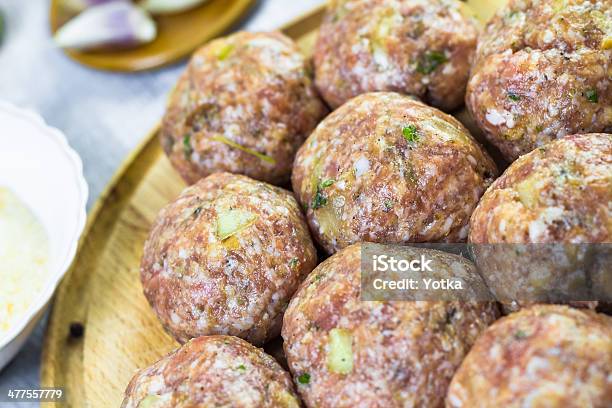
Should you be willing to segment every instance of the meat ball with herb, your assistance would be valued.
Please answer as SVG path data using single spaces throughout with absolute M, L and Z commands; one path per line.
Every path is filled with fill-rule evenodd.
M 298 148 L 328 110 L 317 95 L 310 77 L 310 65 L 291 39 L 279 33 L 255 33 L 241 32 L 211 42 L 196 52 L 171 95 L 160 133 L 161 143 L 172 164 L 186 181 L 191 184 L 212 173 L 224 171 L 242 174 L 274 184 L 283 184 L 289 181 L 292 162 Z
M 612 131 L 612 11 L 612 0 L 528 0 L 511 0 L 488 24 L 484 34 L 479 39 L 477 58 L 467 90 L 466 103 L 472 115 L 491 143 L 497 146 L 510 162 L 528 152 L 551 141 L 569 134 Z
M 466 6 L 457 0 L 337 0 L 330 2 L 316 43 L 314 57 L 317 87 L 330 106 L 338 107 L 349 99 L 360 94 L 373 91 L 393 91 L 417 96 L 429 104 L 448 111 L 461 107 L 463 101 L 471 63 L 476 48 L 478 31 L 477 24 Z
M 612 365 L 612 318 L 592 311 L 571 308 L 566 306 L 541 305 L 522 310 L 497 321 L 480 336 L 454 376 L 447 395 L 446 408 L 463 408 L 467 407 L 498 408 L 546 407 L 551 408 L 608 408 L 612 399 L 611 369 Z
M 361 244 L 355 244 L 330 257 L 316 268 L 303 283 L 290 303 L 284 318 L 282 333 L 286 357 L 299 392 L 308 407 L 368 407 L 372 408 L 441 407 L 447 388 L 455 371 L 478 336 L 497 316 L 496 305 L 491 302 L 453 302 L 361 301 Z
M 379 92 L 361 95 L 351 100 L 328 116 L 309 137 L 296 156 L 292 178 L 294 192 L 307 211 L 307 217 L 314 236 L 329 253 L 360 241 L 388 243 L 426 242 L 438 241 L 457 242 L 467 239 L 469 218 L 478 201 L 497 173 L 496 167 L 488 155 L 456 119 L 410 98 L 394 93 Z
M 122 408 L 168 408 L 207 407 L 264 408 L 300 408 L 300 403 L 288 373 L 282 369 L 272 357 L 243 340 L 230 336 L 204 336 L 190 341 L 180 348 L 148 367 L 141 370 L 133 377 L 126 390 Z
M 161 210 L 146 241 L 141 266 L 141 277 L 145 295 L 165 328 L 180 342 L 203 335 L 228 334 L 243 338 L 258 345 L 280 334 L 283 313 L 289 300 L 305 276 L 315 267 L 317 258 L 304 218 L 292 194 L 279 188 L 239 175 L 216 173 L 188 188 L 173 202 Z
M 550 143 L 519 158 L 495 181 L 482 198 L 471 218 L 469 240 L 473 245 L 476 261 L 489 286 L 500 299 L 509 302 L 549 301 L 548 295 L 560 296 L 560 300 L 575 301 L 612 300 L 612 277 L 609 272 L 612 253 L 604 243 L 612 242 L 612 134 L 587 134 L 568 136 Z

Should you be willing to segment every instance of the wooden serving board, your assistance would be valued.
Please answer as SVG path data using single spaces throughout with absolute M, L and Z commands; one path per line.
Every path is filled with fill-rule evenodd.
M 78 407 L 119 407 L 125 387 L 136 370 L 149 365 L 179 345 L 163 330 L 143 295 L 139 277 L 139 265 L 144 241 L 158 211 L 178 195 L 185 185 L 164 155 L 157 140 L 157 133 L 159 129 L 155 129 L 130 156 L 118 171 L 92 210 L 75 262 L 59 288 L 49 320 L 42 358 L 41 385 L 47 387 L 64 387 L 66 398 L 61 406 Z M 306 55 L 311 51 L 324 10 L 320 8 L 285 27 L 283 31 L 296 40 Z M 480 16 L 489 17 L 494 7 L 491 3 L 499 4 L 502 0 L 492 2 L 474 0 Z M 465 113 L 460 113 L 458 117 L 466 118 Z M 42 406 L 54 406 L 49 403 Z

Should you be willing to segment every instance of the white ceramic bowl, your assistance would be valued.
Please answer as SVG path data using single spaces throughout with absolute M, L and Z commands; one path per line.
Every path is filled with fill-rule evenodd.
M 75 151 L 70 148 L 64 135 L 58 130 L 47 126 L 40 116 L 7 103 L 0 101 L 0 186 L 7 187 L 15 193 L 34 213 L 45 228 L 49 239 L 50 255 L 49 270 L 43 291 L 35 298 L 27 313 L 4 335 L 0 334 L 0 370 L 10 361 L 19 350 L 45 311 L 54 292 L 73 260 L 86 219 L 86 207 L 88 188 L 83 175 L 81 160 Z

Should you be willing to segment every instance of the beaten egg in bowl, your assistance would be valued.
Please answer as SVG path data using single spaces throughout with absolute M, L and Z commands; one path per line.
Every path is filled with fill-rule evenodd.
M 0 338 L 6 333 L 17 320 L 21 318 L 32 304 L 34 299 L 42 292 L 49 266 L 49 243 L 47 234 L 43 226 L 29 208 L 8 188 L 0 187 L 0 283 Z

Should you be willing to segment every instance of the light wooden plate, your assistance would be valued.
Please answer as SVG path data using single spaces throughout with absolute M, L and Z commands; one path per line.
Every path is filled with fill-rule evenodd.
M 256 0 L 208 0 L 210 1 L 192 10 L 174 15 L 160 16 L 155 17 L 158 28 L 158 36 L 153 42 L 129 50 L 88 52 L 66 51 L 67 55 L 82 64 L 95 68 L 104 70 L 134 72 L 160 67 L 174 62 L 188 56 L 198 47 L 210 39 L 220 35 L 232 27 L 240 18 L 244 17 L 257 2 Z M 53 33 L 74 15 L 62 5 L 62 0 L 52 0 L 50 7 L 50 26 Z
M 41 377 L 42 386 L 65 387 L 66 393 L 65 406 L 107 407 L 120 405 L 125 387 L 136 370 L 149 365 L 177 346 L 176 342 L 165 333 L 143 295 L 139 277 L 139 265 L 143 244 L 151 224 L 160 208 L 178 195 L 185 185 L 170 165 L 158 144 L 156 128 L 130 156 L 119 170 L 92 210 L 75 263 L 59 289 L 49 321 L 43 351 Z M 324 10 L 318 9 L 283 29 L 286 34 L 297 40 L 302 50 L 307 54 L 311 51 Z M 70 330 L 71 325 L 84 326 L 83 336 L 74 336 L 79 330 Z M 491 4 L 482 11 L 490 15 Z M 466 118 L 465 112 L 458 117 Z

